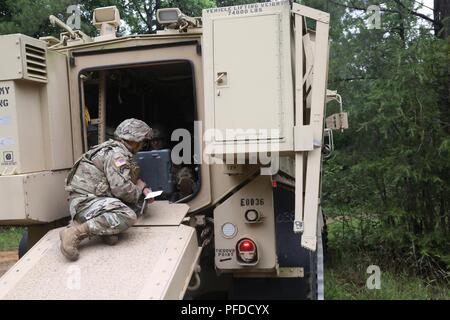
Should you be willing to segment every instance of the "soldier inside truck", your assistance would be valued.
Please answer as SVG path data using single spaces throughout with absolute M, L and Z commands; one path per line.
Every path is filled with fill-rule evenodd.
M 191 150 L 194 150 L 194 120 L 196 120 L 195 87 L 192 66 L 188 61 L 170 61 L 134 66 L 124 66 L 98 70 L 83 71 L 80 81 L 83 85 L 85 113 L 85 149 L 90 148 L 102 141 L 102 137 L 98 138 L 102 123 L 99 119 L 99 100 L 103 96 L 105 117 L 104 140 L 114 138 L 114 130 L 121 121 L 128 118 L 136 118 L 142 120 L 152 126 L 156 124 L 164 127 L 167 132 L 167 148 L 160 150 L 152 150 L 150 144 L 146 145 L 136 158 L 141 168 L 141 177 L 154 191 L 163 190 L 164 192 L 160 199 L 166 199 L 172 202 L 184 202 L 194 197 L 199 189 L 199 165 L 195 165 L 191 154 L 191 163 L 181 165 L 184 169 L 192 173 L 192 187 L 188 193 L 181 191 L 171 157 L 171 150 L 180 141 L 171 141 L 171 133 L 178 128 L 189 130 L 191 141 Z

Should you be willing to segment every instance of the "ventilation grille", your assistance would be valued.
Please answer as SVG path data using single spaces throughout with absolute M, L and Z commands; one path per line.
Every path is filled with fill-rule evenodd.
M 26 64 L 26 74 L 30 80 L 45 82 L 47 81 L 46 55 L 46 50 L 29 44 L 25 44 Z

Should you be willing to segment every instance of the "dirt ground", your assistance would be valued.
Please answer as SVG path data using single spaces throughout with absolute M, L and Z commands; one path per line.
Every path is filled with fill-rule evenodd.
M 18 258 L 18 254 L 17 250 L 13 251 L 0 251 L 0 277 L 10 268 L 17 262 Z

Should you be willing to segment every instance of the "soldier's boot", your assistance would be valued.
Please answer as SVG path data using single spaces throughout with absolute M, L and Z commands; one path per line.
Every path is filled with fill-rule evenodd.
M 117 235 L 103 235 L 102 238 L 103 242 L 108 245 L 113 246 L 118 243 L 119 240 L 119 236 Z
M 78 259 L 79 255 L 78 247 L 79 247 L 81 241 L 86 238 L 90 235 L 89 229 L 87 223 L 83 223 L 81 224 L 77 224 L 63 229 L 60 233 L 60 238 L 61 242 L 60 246 L 60 250 L 65 257 L 70 260 L 74 261 Z

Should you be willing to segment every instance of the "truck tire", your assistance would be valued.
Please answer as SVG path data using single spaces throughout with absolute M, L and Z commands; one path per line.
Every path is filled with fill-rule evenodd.
M 28 230 L 26 229 L 23 233 L 22 237 L 19 244 L 18 253 L 19 259 L 23 257 L 26 253 L 28 250 Z

